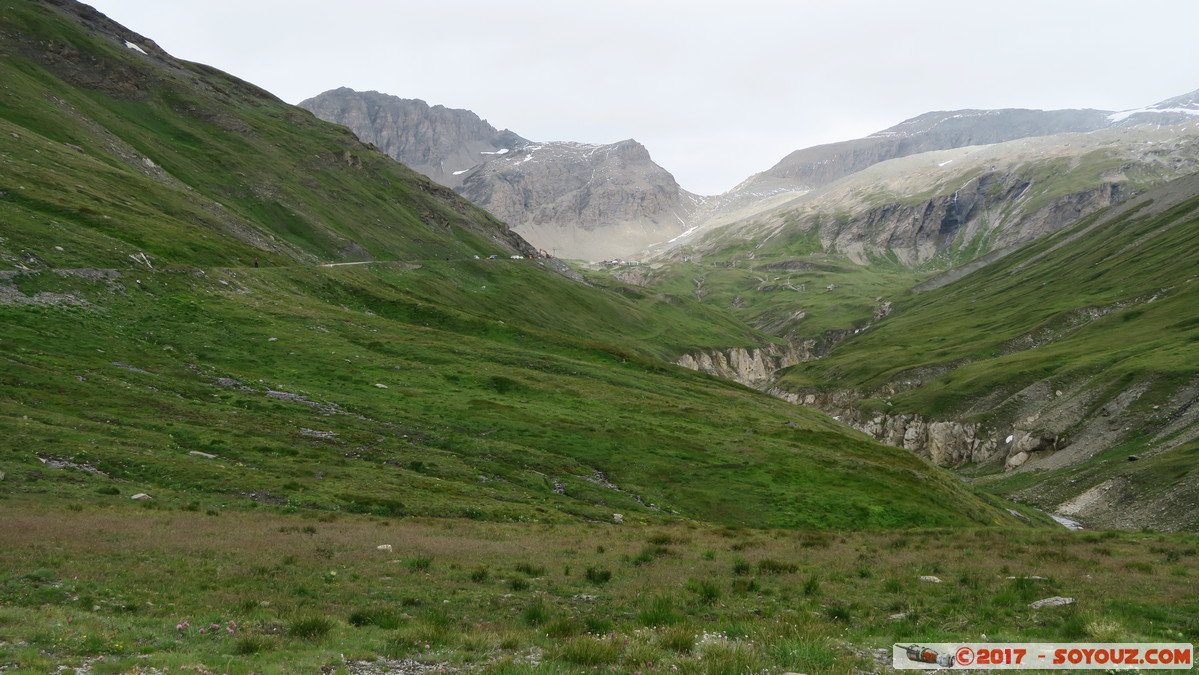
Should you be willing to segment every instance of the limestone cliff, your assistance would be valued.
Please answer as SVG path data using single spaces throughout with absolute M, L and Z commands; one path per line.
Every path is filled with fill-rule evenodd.
M 740 383 L 750 387 L 764 390 L 769 387 L 779 369 L 816 358 L 812 351 L 816 346 L 814 339 L 781 346 L 772 344 L 764 347 L 748 348 L 742 347 L 711 350 L 682 355 L 675 363 L 681 366 Z
M 519 233 L 547 250 L 557 249 L 559 255 L 594 260 L 625 257 L 636 250 L 680 234 L 698 198 L 683 190 L 669 173 L 653 162 L 646 148 L 632 139 L 613 144 L 599 145 L 560 142 L 529 145 L 479 166 L 467 174 L 460 190 L 468 199 L 514 227 Z

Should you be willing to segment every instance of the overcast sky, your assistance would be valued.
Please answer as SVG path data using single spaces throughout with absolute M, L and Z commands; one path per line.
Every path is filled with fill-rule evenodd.
M 92 0 L 88 3 L 178 57 L 211 65 L 251 82 L 292 104 L 341 85 L 472 110 L 492 124 L 536 141 L 559 140 L 608 143 L 635 137 L 688 191 L 719 194 L 799 148 L 865 136 L 927 111 L 1000 107 L 1131 109 L 1199 89 L 1199 57 L 1195 40 L 1199 3 L 1195 0 L 740 0 L 733 2 L 654 0 Z

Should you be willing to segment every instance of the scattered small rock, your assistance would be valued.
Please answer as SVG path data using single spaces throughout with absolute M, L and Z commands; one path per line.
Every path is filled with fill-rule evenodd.
M 345 671 L 350 675 L 439 675 L 443 673 L 457 673 L 461 671 L 447 662 L 428 662 L 423 660 L 407 659 L 392 660 L 381 658 L 375 661 L 345 661 Z
M 623 515 L 618 513 L 612 514 L 612 519 L 615 524 L 621 524 L 624 522 Z
M 189 455 L 202 457 L 204 458 L 213 459 L 217 458 L 217 455 L 212 454 L 199 451 L 190 451 Z
M 138 493 L 131 496 L 131 500 L 137 500 L 142 501 L 147 500 L 151 500 L 152 498 L 151 496 L 145 493 Z
M 1021 577 L 1009 576 L 1005 578 L 1008 580 L 1022 579 L 1042 581 L 1047 580 L 1047 578 L 1040 576 L 1029 576 Z
M 83 464 L 74 462 L 68 459 L 51 456 L 47 456 L 37 455 L 38 460 L 45 464 L 48 468 L 57 469 L 69 468 L 83 471 L 100 476 L 108 476 L 98 469 L 88 464 Z
M 393 549 L 392 545 L 388 544 L 377 545 L 377 550 L 388 552 L 391 552 Z
M 383 389 L 387 389 L 389 388 L 386 384 L 376 383 L 374 386 L 377 388 Z
M 338 436 L 337 432 L 317 430 L 301 428 L 299 433 L 302 435 L 320 438 L 330 439 Z
M 277 342 L 278 340 L 278 338 L 276 337 L 272 337 L 268 339 L 268 342 Z
M 1039 609 L 1044 607 L 1061 606 L 1074 604 L 1076 599 L 1057 596 L 1036 601 L 1028 606 L 1033 609 Z
M 223 387 L 233 388 L 245 391 L 249 391 L 249 388 L 245 386 L 242 382 L 233 378 L 220 377 L 216 379 L 216 384 Z
M 887 619 L 889 621 L 898 621 L 907 618 L 908 614 L 906 613 L 898 613 L 888 616 Z
M 1023 465 L 1029 459 L 1030 455 L 1026 451 L 1021 451 L 1008 458 L 1005 463 L 1005 469 L 1012 469 Z
M 267 390 L 266 396 L 280 400 L 297 403 L 317 408 L 326 414 L 341 414 L 342 412 L 336 404 L 330 403 L 321 403 L 309 400 L 303 396 L 275 390 Z
M 942 583 L 942 580 L 935 576 L 924 575 L 926 576 L 920 576 L 919 579 L 921 582 L 934 583 Z

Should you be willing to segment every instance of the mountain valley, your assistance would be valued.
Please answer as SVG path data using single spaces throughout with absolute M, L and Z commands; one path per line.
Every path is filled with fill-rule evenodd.
M 456 191 L 509 225 L 544 251 L 558 257 L 598 260 L 626 257 L 638 250 L 680 235 L 703 199 L 682 189 L 671 175 L 652 161 L 645 147 L 631 139 L 605 145 L 564 142 L 530 142 L 507 130 L 499 132 L 470 111 L 450 109 L 374 92 L 358 92 L 343 88 L 322 93 L 298 104 L 325 120 L 347 126 L 365 141 L 378 146 L 390 156 Z
M 340 88 L 293 106 L 230 74 L 176 56 L 75 0 L 10 0 L 0 10 L 0 533 L 0 673 L 320 673 L 529 675 L 579 671 L 690 673 L 890 673 L 892 644 L 943 641 L 1199 641 L 1199 405 L 1199 104 L 1194 93 L 1136 111 L 961 111 L 923 115 L 864 139 L 800 150 L 723 196 L 691 195 L 633 139 L 605 145 L 527 140 L 468 111 Z M 1053 517 L 1077 519 L 1085 531 L 1067 531 Z

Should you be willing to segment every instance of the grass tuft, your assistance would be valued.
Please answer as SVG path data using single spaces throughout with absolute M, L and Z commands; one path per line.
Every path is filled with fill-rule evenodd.
M 313 642 L 321 641 L 330 633 L 334 625 L 332 621 L 326 617 L 317 615 L 308 615 L 293 620 L 287 627 L 287 635 L 302 640 Z

